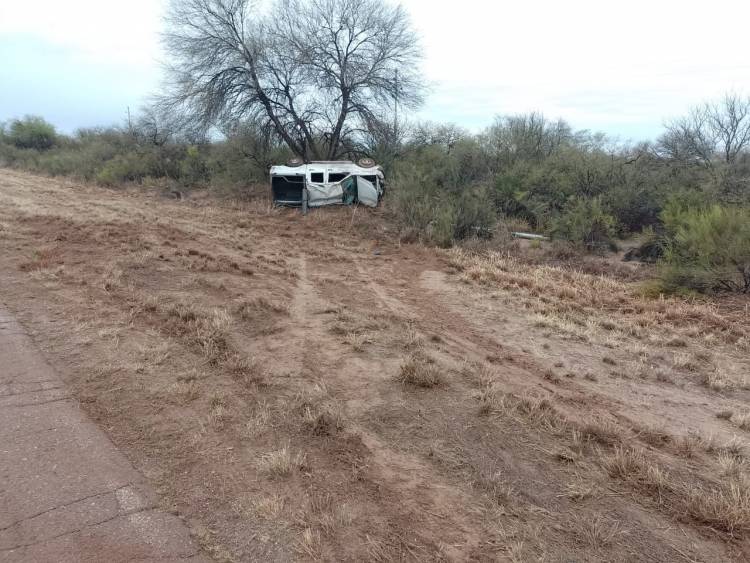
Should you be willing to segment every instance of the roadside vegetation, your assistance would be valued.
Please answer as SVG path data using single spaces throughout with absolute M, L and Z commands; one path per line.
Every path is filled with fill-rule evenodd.
M 614 139 L 536 114 L 499 116 L 479 133 L 451 124 L 408 122 L 394 118 L 420 106 L 424 93 L 418 73 L 419 43 L 404 11 L 380 0 L 271 0 L 271 19 L 248 0 L 180 0 L 172 3 L 166 38 L 172 68 L 164 93 L 127 124 L 63 134 L 39 116 L 19 117 L 0 126 L 0 259 L 4 305 L 26 327 L 82 406 L 157 490 L 160 505 L 184 518 L 203 551 L 218 561 L 714 561 L 750 561 L 750 323 L 747 297 L 750 280 L 750 99 L 732 93 L 667 123 L 659 139 L 637 143 Z M 268 205 L 268 167 L 285 161 L 371 157 L 384 166 L 388 180 L 383 207 L 366 212 L 340 207 L 301 214 Z M 512 237 L 517 230 L 546 235 L 531 241 Z M 366 37 L 358 51 L 351 35 Z
M 304 160 L 373 158 L 384 166 L 389 182 L 385 209 L 403 239 L 446 247 L 478 240 L 499 248 L 513 231 L 533 231 L 567 243 L 570 252 L 599 253 L 617 251 L 621 240 L 630 240 L 630 258 L 661 264 L 655 292 L 750 292 L 750 232 L 746 226 L 750 201 L 750 98 L 733 93 L 691 109 L 685 116 L 671 119 L 657 140 L 637 142 L 611 138 L 538 113 L 498 116 L 483 130 L 474 134 L 454 124 L 406 122 L 395 117 L 420 107 L 426 92 L 418 68 L 422 55 L 418 37 L 404 9 L 380 0 L 332 1 L 276 0 L 265 10 L 246 0 L 190 0 L 171 4 L 163 37 L 170 62 L 163 91 L 137 116 L 122 126 L 81 130 L 65 136 L 40 117 L 30 116 L 12 120 L 0 129 L 0 165 L 56 176 L 67 176 L 112 187 L 134 182 L 181 195 L 194 188 L 245 200 L 264 193 L 269 166 L 295 158 Z M 273 14 L 289 14 L 283 21 Z

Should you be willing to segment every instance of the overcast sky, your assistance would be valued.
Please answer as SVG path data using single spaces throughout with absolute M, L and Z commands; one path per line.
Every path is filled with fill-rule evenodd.
M 518 1 L 468 0 L 446 3 L 431 0 L 403 0 L 423 41 L 426 58 L 423 69 L 432 91 L 419 118 L 451 122 L 476 130 L 490 123 L 494 115 L 536 110 L 568 120 L 575 128 L 601 130 L 625 140 L 651 138 L 659 134 L 664 118 L 681 114 L 692 105 L 730 91 L 750 94 L 750 58 L 747 44 L 750 3 L 746 0 L 683 1 L 661 0 L 631 0 L 622 3 L 603 0 L 534 0 Z M 135 111 L 160 84 L 160 39 L 162 0 L 0 0 L 0 121 L 25 114 L 40 114 L 68 133 L 78 127 L 121 123 L 128 106 Z

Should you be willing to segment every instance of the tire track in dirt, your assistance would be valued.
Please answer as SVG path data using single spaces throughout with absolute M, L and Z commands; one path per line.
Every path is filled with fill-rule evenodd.
M 366 239 L 371 231 L 350 228 L 350 219 L 334 208 L 303 219 L 295 214 L 196 201 L 166 202 L 145 191 L 105 191 L 90 187 L 75 188 L 22 174 L 22 187 L 0 175 L 0 255 L 16 285 L 9 296 L 45 342 L 58 338 L 49 348 L 103 426 L 111 430 L 131 456 L 163 482 L 166 499 L 192 520 L 219 556 L 241 560 L 290 560 L 303 557 L 296 544 L 303 531 L 320 532 L 325 560 L 411 560 L 496 560 L 505 556 L 519 560 L 675 560 L 668 544 L 695 558 L 728 560 L 725 541 L 697 537 L 693 525 L 684 533 L 670 532 L 675 523 L 653 506 L 637 505 L 629 488 L 574 502 L 569 500 L 567 485 L 617 486 L 604 472 L 593 470 L 595 457 L 572 462 L 556 457 L 565 438 L 534 425 L 516 413 L 480 414 L 476 376 L 467 362 L 488 363 L 499 371 L 498 382 L 504 391 L 555 390 L 556 385 L 543 379 L 547 356 L 539 339 L 522 346 L 508 331 L 529 316 L 519 308 L 509 306 L 507 326 L 490 293 L 459 282 L 439 271 L 446 262 L 441 251 L 380 241 L 375 255 Z M 172 357 L 154 366 L 140 349 L 151 333 L 136 334 L 122 289 L 105 293 L 100 276 L 113 259 L 125 270 L 124 283 L 136 285 L 143 303 L 155 293 L 168 304 L 187 303 L 199 314 L 219 309 L 231 316 L 226 335 L 259 376 L 248 383 L 215 366 L 197 380 L 190 379 L 195 350 L 172 346 Z M 415 336 L 445 376 L 445 385 L 427 389 L 410 388 L 395 380 L 402 362 L 416 349 L 405 343 Z M 66 271 L 57 278 L 46 272 L 18 272 L 18 264 L 48 243 L 64 254 Z M 280 479 L 267 476 L 257 460 L 288 445 L 293 456 L 304 454 L 309 463 Z M 324 406 L 341 401 L 345 415 L 343 427 L 321 434 L 309 426 L 303 408 Z M 623 530 L 608 547 L 587 544 L 587 525 L 607 525 L 617 519 Z M 348 524 L 320 520 L 320 498 L 356 508 Z M 58 229 L 43 216 L 69 215 L 81 237 L 57 245 Z M 254 502 L 280 499 L 282 512 L 261 523 Z M 322 381 L 330 391 L 321 404 L 297 399 Z M 607 407 L 587 391 L 587 404 L 566 405 L 583 413 Z M 215 397 L 224 401 L 230 417 L 213 424 Z M 56 330 L 38 320 L 49 312 L 66 321 Z M 134 260 L 143 240 L 155 247 L 150 255 Z M 246 276 L 227 266 L 233 260 L 255 271 Z M 241 316 L 236 305 L 257 304 L 254 315 Z M 207 270 L 204 254 L 219 258 L 222 266 Z M 139 237 L 105 237 L 101 231 L 138 233 Z M 161 228 L 167 223 L 185 230 L 174 238 Z M 193 247 L 201 256 L 184 256 Z M 58 201 L 70 203 L 58 213 Z M 16 209 L 32 218 L 22 221 Z
M 444 545 L 445 552 L 458 561 L 464 559 L 481 545 L 479 530 L 483 527 L 474 514 L 465 513 L 459 508 L 475 504 L 471 495 L 445 480 L 418 456 L 394 448 L 382 437 L 367 426 L 367 419 L 372 408 L 387 402 L 375 400 L 383 385 L 388 387 L 386 395 L 390 396 L 393 386 L 398 385 L 393 378 L 401 360 L 393 357 L 363 359 L 355 357 L 336 340 L 325 327 L 322 312 L 332 307 L 316 289 L 308 268 L 307 259 L 301 257 L 298 266 L 298 282 L 292 309 L 292 318 L 300 329 L 304 328 L 303 341 L 315 344 L 315 349 L 303 353 L 302 364 L 308 378 L 324 383 L 336 398 L 347 404 L 348 430 L 359 437 L 368 451 L 367 476 L 382 492 L 380 498 L 389 505 L 384 513 L 398 514 L 407 522 L 422 521 L 421 532 L 432 546 Z M 384 298 L 386 307 L 398 316 L 408 314 L 408 307 L 389 297 L 375 282 L 369 282 L 368 287 Z M 410 548 L 420 550 L 419 541 Z M 328 348 L 338 351 L 338 354 L 327 352 Z M 363 404 L 362 395 L 369 397 Z

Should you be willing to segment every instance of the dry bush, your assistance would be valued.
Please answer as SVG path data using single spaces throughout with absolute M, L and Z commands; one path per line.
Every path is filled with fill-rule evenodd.
M 230 350 L 228 339 L 228 329 L 232 319 L 225 310 L 216 308 L 205 312 L 183 303 L 162 304 L 158 298 L 152 297 L 143 304 L 142 308 L 144 312 L 154 313 L 165 316 L 160 328 L 170 335 L 187 339 L 207 360 L 209 364 L 216 365 L 225 360 Z
M 197 319 L 193 327 L 194 331 L 193 338 L 203 354 L 211 365 L 215 365 L 226 359 L 226 355 L 229 348 L 227 329 L 231 321 L 231 319 L 225 310 L 218 309 L 213 309 L 209 316 Z
M 617 536 L 625 534 L 621 527 L 621 523 L 616 520 L 607 519 L 601 516 L 597 516 L 589 518 L 583 518 L 581 523 L 576 526 L 575 534 L 581 543 L 593 549 L 598 550 L 611 545 Z
M 746 376 L 735 376 L 720 368 L 716 368 L 715 370 L 706 372 L 702 375 L 701 383 L 710 389 L 718 392 L 723 391 L 729 391 L 737 389 L 750 389 L 750 379 Z
M 111 292 L 119 288 L 121 284 L 123 273 L 122 269 L 115 266 L 108 266 L 103 273 L 100 282 L 101 288 L 108 292 Z
M 589 274 L 572 268 L 533 264 L 502 253 L 492 251 L 474 252 L 465 249 L 455 248 L 447 252 L 450 265 L 459 271 L 462 281 L 501 289 L 511 295 L 514 302 L 521 301 L 534 317 L 537 326 L 548 328 L 584 341 L 608 339 L 614 333 L 639 339 L 645 338 L 647 330 L 651 333 L 669 334 L 681 328 L 688 330 L 684 335 L 660 338 L 660 342 L 683 348 L 681 339 L 697 326 L 704 328 L 701 332 L 692 334 L 694 338 L 713 338 L 712 346 L 718 340 L 731 344 L 748 343 L 747 319 L 735 312 L 722 309 L 715 303 L 692 301 L 677 298 L 655 299 L 638 294 L 632 285 L 610 276 Z M 693 359 L 686 359 L 681 369 L 698 369 Z M 619 315 L 616 319 L 611 318 L 614 311 Z
M 661 428 L 656 428 L 645 426 L 637 426 L 632 429 L 636 432 L 637 437 L 649 445 L 656 447 L 662 447 L 672 442 L 673 436 L 668 432 Z
M 319 436 L 326 436 L 335 434 L 341 431 L 345 425 L 345 418 L 342 412 L 342 407 L 338 404 L 328 403 L 323 405 L 306 405 L 303 410 L 302 418 L 305 425 L 312 434 Z
M 237 315 L 244 321 L 255 321 L 263 318 L 270 314 L 275 314 L 290 315 L 289 307 L 283 305 L 269 300 L 264 297 L 257 297 L 253 299 L 241 302 L 235 309 Z
M 257 403 L 249 420 L 245 424 L 244 432 L 246 437 L 252 438 L 270 426 L 271 418 L 271 409 L 267 402 L 262 400 Z
M 721 467 L 722 471 L 725 476 L 732 476 L 739 477 L 747 467 L 747 463 L 745 459 L 726 452 L 723 452 L 718 455 L 717 462 L 720 467 Z
M 689 434 L 681 436 L 676 440 L 675 445 L 676 452 L 680 457 L 689 458 L 693 458 L 700 449 L 702 449 L 702 441 L 701 437 L 693 433 L 689 433 Z
M 703 385 L 714 391 L 724 391 L 732 388 L 732 383 L 727 379 L 718 371 L 708 372 L 703 374 L 701 381 Z
M 357 352 L 361 352 L 365 350 L 366 345 L 372 343 L 372 339 L 370 333 L 364 332 L 350 331 L 344 335 L 343 341 L 348 344 Z
M 720 530 L 735 535 L 741 535 L 750 530 L 750 489 L 745 480 L 731 479 L 728 483 L 722 484 L 719 488 L 709 489 L 697 486 L 689 487 L 684 491 L 684 508 L 687 513 L 698 521 Z
M 405 350 L 410 351 L 418 351 L 423 347 L 424 341 L 420 333 L 416 328 L 413 323 L 408 323 L 403 334 L 402 340 L 402 344 Z M 433 335 L 433 340 L 437 335 Z
M 501 472 L 496 471 L 489 473 L 479 473 L 472 484 L 476 488 L 484 492 L 496 505 L 504 508 L 506 512 L 513 513 L 515 501 L 514 500 L 517 495 L 515 487 L 504 478 Z
M 253 511 L 255 515 L 266 520 L 276 521 L 285 508 L 285 502 L 284 498 L 277 495 L 270 495 L 272 496 L 262 497 L 253 501 L 252 504 Z
M 498 399 L 497 392 L 493 386 L 489 384 L 489 386 L 482 388 L 479 393 L 478 398 L 479 403 L 478 414 L 483 415 L 488 415 L 498 410 Z
M 525 418 L 532 421 L 538 425 L 550 429 L 561 429 L 567 426 L 567 420 L 556 410 L 552 402 L 547 397 L 538 397 L 530 395 L 524 395 L 515 398 L 515 410 Z
M 301 554 L 314 560 L 319 559 L 321 554 L 321 543 L 320 532 L 307 527 L 301 535 L 297 543 L 297 549 Z
M 608 420 L 596 418 L 595 419 L 587 420 L 576 425 L 577 429 L 583 441 L 588 442 L 592 442 L 607 446 L 614 446 L 623 443 L 623 433 L 620 427 Z
M 218 393 L 214 393 L 209 400 L 209 412 L 207 416 L 207 421 L 208 425 L 217 429 L 218 430 L 222 429 L 224 426 L 232 417 L 226 397 Z
M 308 503 L 305 511 L 298 515 L 299 523 L 306 528 L 321 530 L 326 536 L 332 536 L 353 524 L 354 515 L 351 506 L 346 503 L 341 503 L 333 494 L 314 491 L 310 491 L 308 495 Z
M 400 371 L 397 377 L 398 381 L 405 385 L 423 388 L 432 388 L 442 384 L 443 380 L 442 374 L 436 365 L 429 360 L 419 355 L 413 354 L 401 366 Z
M 56 249 L 46 248 L 42 248 L 35 251 L 29 260 L 19 264 L 19 269 L 24 272 L 32 272 L 36 270 L 47 270 L 52 266 L 53 260 L 57 253 Z
M 733 415 L 730 415 L 731 421 L 741 429 L 750 431 L 750 411 L 746 411 L 746 412 Z
M 297 394 L 293 401 L 292 407 L 299 415 L 306 430 L 317 436 L 326 436 L 333 435 L 341 431 L 345 427 L 346 423 L 343 407 L 331 394 L 324 382 L 316 382 L 312 386 Z
M 290 476 L 295 470 L 299 470 L 303 468 L 305 463 L 305 457 L 303 453 L 292 454 L 288 445 L 279 449 L 262 455 L 258 463 L 258 469 L 271 478 L 280 478 Z
M 178 381 L 174 383 L 168 388 L 166 393 L 167 397 L 175 399 L 179 404 L 186 404 L 199 398 L 200 394 L 200 388 L 196 381 L 191 380 L 189 381 Z
M 746 445 L 744 441 L 735 436 L 727 442 L 719 446 L 711 443 L 706 445 L 706 451 L 712 451 L 720 455 L 722 453 L 739 458 L 744 458 L 746 454 Z
M 567 484 L 565 488 L 566 491 L 565 496 L 574 501 L 582 501 L 592 496 L 594 492 L 594 486 L 589 483 L 585 483 L 584 481 L 576 481 L 576 482 Z
M 647 458 L 644 452 L 631 447 L 616 446 L 612 452 L 603 456 L 602 463 L 611 477 L 620 479 L 646 491 L 661 498 L 662 494 L 672 489 L 668 473 Z
M 694 358 L 691 354 L 685 353 L 679 353 L 674 355 L 673 359 L 672 364 L 675 369 L 688 371 L 693 372 L 697 371 L 699 367 Z
M 267 375 L 266 370 L 253 358 L 247 358 L 237 353 L 235 353 L 228 356 L 225 360 L 223 365 L 228 372 L 238 381 L 246 387 L 251 387 L 255 385 L 261 385 L 265 383 Z

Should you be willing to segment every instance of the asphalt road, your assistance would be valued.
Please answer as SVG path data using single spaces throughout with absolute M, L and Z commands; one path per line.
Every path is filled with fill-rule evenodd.
M 185 524 L 176 516 L 157 510 L 155 493 L 107 437 L 81 410 L 54 369 L 47 363 L 24 330 L 0 303 L 0 562 L 153 561 L 204 561 Z

